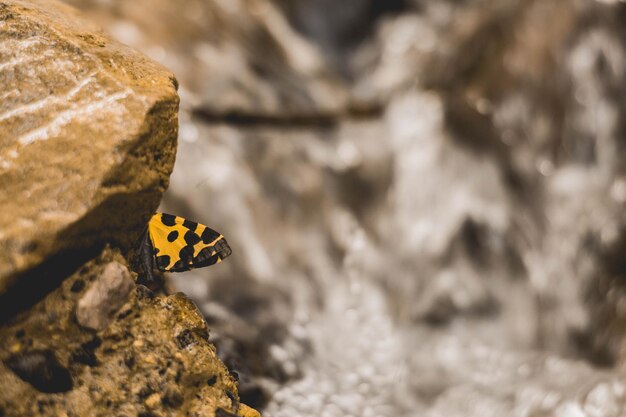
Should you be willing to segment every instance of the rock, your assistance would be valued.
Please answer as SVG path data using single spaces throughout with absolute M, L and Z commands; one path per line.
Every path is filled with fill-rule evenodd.
M 329 67 L 317 48 L 292 28 L 276 6 L 268 0 L 201 1 L 187 0 L 174 3 L 164 0 L 139 0 L 131 3 L 120 0 L 101 2 L 93 0 L 68 0 L 88 13 L 96 20 L 102 22 L 112 35 L 121 41 L 147 53 L 173 70 L 181 81 L 184 93 L 188 95 L 187 105 L 211 119 L 224 117 L 252 121 L 269 121 L 326 117 L 346 110 L 348 96 L 346 86 Z
M 208 341 L 209 333 L 205 322 L 193 303 L 182 294 L 167 296 L 154 294 L 141 286 L 131 292 L 126 303 L 107 327 L 96 332 L 83 329 L 76 321 L 72 312 L 95 288 L 104 288 L 102 280 L 113 281 L 107 275 L 127 279 L 123 272 L 126 267 L 119 253 L 104 250 L 100 257 L 89 262 L 33 308 L 17 317 L 10 324 L 0 325 L 0 408 L 8 416 L 104 415 L 135 415 L 212 416 L 220 408 L 233 415 L 254 416 L 250 409 L 239 403 L 236 382 L 216 355 L 215 349 Z M 76 281 L 93 281 L 90 287 L 76 290 Z M 179 343 L 182 334 L 185 344 Z
M 161 192 L 166 188 L 175 157 L 178 101 L 175 79 L 171 73 L 146 57 L 110 39 L 72 8 L 54 0 L 6 0 L 0 6 L 0 171 L 0 294 L 23 274 L 60 253 L 80 253 L 108 242 L 130 247 L 160 200 Z M 63 265 L 77 267 L 85 258 L 72 255 L 64 258 Z M 43 268 L 51 272 L 57 268 Z
M 242 404 L 238 414 L 235 414 L 223 409 L 218 409 L 215 415 L 217 417 L 235 417 L 239 416 L 244 417 L 260 417 L 260 414 L 255 410 L 243 404 Z
M 76 310 L 76 316 L 78 323 L 84 327 L 96 330 L 100 330 L 104 329 L 117 310 L 125 303 L 130 292 L 134 286 L 134 282 L 128 269 L 123 265 L 118 262 L 111 262 L 105 266 L 100 275 L 96 279 L 78 302 Z
M 126 261 L 118 249 L 108 249 L 108 243 L 129 250 L 159 202 L 174 163 L 177 129 L 177 84 L 171 73 L 147 58 L 109 39 L 70 7 L 53 0 L 8 0 L 0 3 L 0 86 L 5 87 L 0 94 L 0 180 L 3 190 L 0 201 L 0 416 L 36 416 L 112 415 L 138 416 L 212 416 L 219 412 L 248 417 L 259 414 L 240 403 L 236 381 L 217 356 L 205 322 L 194 304 L 181 293 L 165 297 L 142 286 L 135 287 Z
M 145 403 L 147 407 L 152 409 L 157 407 L 161 403 L 162 399 L 160 394 L 159 393 L 155 393 L 151 395 L 145 400 Z
M 380 20 L 389 14 L 396 13 L 408 8 L 408 0 L 350 0 L 339 3 L 332 0 L 272 0 L 285 12 L 293 26 L 321 47 L 325 55 L 338 69 L 351 75 L 349 61 L 351 57 L 351 51 L 357 48 L 365 39 L 369 39 Z
M 48 393 L 66 392 L 72 389 L 72 379 L 67 369 L 60 365 L 53 352 L 49 350 L 36 350 L 22 352 L 9 357 L 3 363 L 24 381 L 30 384 L 36 389 L 41 392 Z
M 624 27 L 615 12 L 624 5 L 560 0 L 544 4 L 512 1 L 486 7 L 476 2 L 444 10 L 439 2 L 425 2 L 424 8 L 391 20 L 381 26 L 378 39 L 379 65 L 365 70 L 359 87 L 367 87 L 376 99 L 390 95 L 386 115 L 397 156 L 395 160 L 395 227 L 391 227 L 388 240 L 407 250 L 404 256 L 429 253 L 446 258 L 446 264 L 435 261 L 433 276 L 440 276 L 436 269 L 456 269 L 465 282 L 477 281 L 468 272 L 468 264 L 482 276 L 505 280 L 503 289 L 495 291 L 494 279 L 483 279 L 483 284 L 504 307 L 515 326 L 505 325 L 531 344 L 570 356 L 582 354 L 602 366 L 619 359 L 624 341 L 624 317 L 619 306 L 624 292 L 623 279 L 624 215 L 623 125 L 616 116 L 624 112 Z M 418 304 L 436 280 L 430 279 L 410 290 L 402 287 L 408 305 Z M 511 291 L 520 291 L 515 298 L 522 312 L 535 306 L 538 320 L 519 321 L 511 309 Z M 469 220 L 484 230 L 473 238 L 462 232 Z M 525 288 L 506 281 L 514 276 L 528 282 Z M 552 22 L 553 11 L 562 17 Z M 541 37 L 531 36 L 545 27 Z M 416 266 L 431 262 L 423 258 Z M 402 91 L 411 85 L 415 86 L 411 92 Z M 441 21 L 432 17 L 441 12 Z M 608 112 L 596 113 L 601 106 Z

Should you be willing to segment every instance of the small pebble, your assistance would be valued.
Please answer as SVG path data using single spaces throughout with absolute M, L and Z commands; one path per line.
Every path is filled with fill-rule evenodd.
M 105 328 L 119 308 L 126 303 L 129 294 L 134 286 L 134 282 L 127 267 L 117 262 L 110 262 L 103 268 L 102 272 L 95 281 L 90 286 L 78 302 L 76 310 L 76 317 L 79 324 L 84 327 L 95 330 L 101 330 Z
M 145 401 L 146 406 L 150 408 L 154 408 L 160 404 L 161 402 L 161 395 L 158 393 L 154 393 L 149 396 Z

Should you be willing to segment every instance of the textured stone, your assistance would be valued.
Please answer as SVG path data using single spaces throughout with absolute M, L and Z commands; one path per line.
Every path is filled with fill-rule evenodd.
M 53 0 L 9 0 L 0 2 L 0 182 L 0 294 L 19 275 L 60 252 L 88 249 L 109 242 L 128 246 L 133 242 L 149 215 L 156 207 L 167 182 L 174 161 L 177 131 L 177 106 L 176 81 L 171 73 L 146 57 L 110 39 L 82 17 L 75 9 Z M 78 265 L 78 258 L 68 257 L 66 261 Z
M 84 327 L 96 330 L 101 330 L 105 328 L 116 311 L 126 302 L 128 295 L 134 286 L 134 283 L 130 273 L 126 266 L 116 262 L 111 262 L 105 266 L 100 274 L 77 303 L 76 316 L 78 323 Z
M 255 412 L 240 404 L 235 380 L 217 357 L 215 349 L 208 341 L 209 333 L 205 321 L 193 303 L 181 293 L 168 296 L 157 295 L 141 285 L 132 291 L 125 304 L 108 327 L 96 332 L 85 330 L 75 321 L 73 310 L 95 288 L 99 286 L 105 271 L 119 268 L 125 262 L 120 255 L 106 250 L 99 258 L 89 262 L 37 305 L 0 328 L 0 408 L 6 416 L 53 416 L 122 415 L 135 416 L 142 413 L 177 416 L 212 416 L 220 409 L 233 414 L 249 417 L 255 416 Z M 92 282 L 90 289 L 78 282 Z

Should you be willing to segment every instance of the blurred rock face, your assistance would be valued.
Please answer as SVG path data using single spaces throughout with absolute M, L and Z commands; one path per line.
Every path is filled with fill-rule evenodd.
M 436 18 L 447 6 L 432 4 L 415 16 L 403 16 L 382 26 L 376 63 L 358 85 L 359 94 L 368 89 L 378 98 L 386 91 L 392 96 L 388 114 L 397 118 L 393 126 L 402 127 L 403 146 L 414 147 L 415 158 L 432 152 L 432 163 L 444 155 L 449 162 L 459 152 L 472 157 L 474 168 L 461 161 L 439 163 L 429 171 L 458 172 L 454 180 L 441 183 L 438 177 L 424 183 L 448 189 L 460 186 L 469 192 L 455 192 L 436 210 L 431 205 L 442 196 L 439 192 L 424 197 L 423 204 L 412 197 L 397 204 L 410 218 L 421 208 L 434 222 L 413 222 L 415 229 L 401 225 L 402 230 L 420 236 L 426 223 L 440 232 L 471 219 L 487 234 L 482 237 L 503 247 L 499 259 L 509 252 L 519 261 L 521 277 L 529 282 L 539 312 L 534 343 L 562 352 L 582 348 L 600 363 L 619 353 L 620 326 L 616 324 L 616 340 L 598 339 L 596 331 L 609 323 L 598 323 L 597 311 L 606 308 L 589 294 L 606 291 L 615 284 L 601 284 L 608 279 L 614 283 L 617 265 L 607 265 L 607 255 L 621 248 L 623 198 L 619 196 L 623 175 L 619 138 L 622 133 L 623 62 L 624 46 L 620 18 L 623 8 L 584 2 L 552 2 L 537 4 L 502 2 L 489 8 L 448 6 L 448 17 L 459 24 L 442 23 L 447 33 L 443 37 Z M 426 100 L 413 93 L 393 93 L 417 82 L 437 92 L 437 97 Z M 425 111 L 433 115 L 434 122 L 403 123 L 402 114 Z M 413 76 L 397 76 L 395 62 L 413 61 Z M 405 166 L 418 167 L 407 151 L 398 161 L 406 160 Z M 438 233 L 423 233 L 430 246 Z M 532 35 L 542 26 L 549 28 L 545 36 Z M 405 181 L 405 189 L 397 195 L 406 195 L 413 184 Z M 444 150 L 446 141 L 457 151 Z M 409 35 L 420 28 L 424 36 Z M 450 218 L 442 221 L 441 216 L 448 211 Z M 403 53 L 397 53 L 398 44 L 403 45 Z
M 329 8 L 326 0 L 294 2 L 256 2 L 248 8 L 216 1 L 200 2 L 196 14 L 206 19 L 219 10 L 221 26 L 205 25 L 182 43 L 173 43 L 179 26 L 191 27 L 189 15 L 146 22 L 117 3 L 84 6 L 99 14 L 112 32 L 123 38 L 122 28 L 135 27 L 138 48 L 162 43 L 164 63 L 175 55 L 184 75 L 179 154 L 165 203 L 168 210 L 215 226 L 227 236 L 235 251 L 232 259 L 217 268 L 174 277 L 178 286 L 193 295 L 217 335 L 218 350 L 231 367 L 238 369 L 243 392 L 272 415 L 454 416 L 623 415 L 623 273 L 625 179 L 623 175 L 624 22 L 625 8 L 617 3 L 584 1 L 408 1 L 385 15 L 367 12 L 375 2 L 355 1 Z M 319 81 L 293 62 L 277 58 L 261 36 L 240 37 L 242 26 L 264 26 L 269 16 L 277 16 L 281 33 L 271 32 L 288 56 L 310 50 L 325 83 L 338 80 L 332 69 L 340 67 L 347 76 L 337 91 L 348 91 L 348 99 L 333 100 L 337 108 L 310 94 L 305 113 L 291 94 L 313 90 Z M 197 47 L 220 37 L 245 61 L 228 73 L 228 82 L 208 69 L 229 62 L 229 55 L 214 55 L 205 66 L 190 67 Z M 297 89 L 264 74 L 244 85 L 239 79 L 261 61 L 276 74 L 298 74 Z M 213 109 L 249 88 L 245 111 L 225 112 Z M 343 23 L 363 35 L 360 43 L 342 36 Z M 270 106 L 261 97 L 282 97 Z M 269 13 L 251 13 L 257 5 Z
M 220 2 L 189 0 L 180 2 L 142 1 L 128 2 L 118 1 L 104 2 L 76 0 L 70 2 L 88 11 L 122 41 L 143 50 L 152 57 L 164 63 L 176 73 L 190 104 L 210 117 L 239 117 L 272 118 L 288 115 L 294 117 L 310 117 L 320 113 L 333 113 L 342 110 L 347 97 L 342 85 L 326 70 L 319 52 L 296 33 L 273 5 L 263 0 L 239 0 Z M 102 8 L 110 12 L 103 15 Z

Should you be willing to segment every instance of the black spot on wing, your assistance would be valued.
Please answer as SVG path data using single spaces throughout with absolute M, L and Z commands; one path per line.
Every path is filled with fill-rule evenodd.
M 165 271 L 170 262 L 170 257 L 167 255 L 163 255 L 161 256 L 157 256 L 155 259 L 155 263 L 158 269 L 162 271 Z
M 196 260 L 193 255 L 194 253 L 194 245 L 187 245 L 179 250 L 179 255 L 180 259 L 176 262 L 170 270 L 172 272 L 182 272 L 190 270 L 196 267 Z
M 193 260 L 193 268 L 197 268 L 209 266 L 215 264 L 219 259 L 219 255 L 214 253 L 213 247 L 207 247 L 202 249 L 199 253 Z
M 184 239 L 187 244 L 192 246 L 196 244 L 201 240 L 199 236 L 194 232 L 190 230 L 189 230 L 184 234 Z
M 212 265 L 218 262 L 218 260 L 222 260 L 228 256 L 232 253 L 231 249 L 224 238 L 223 238 L 218 241 L 214 245 L 203 248 L 193 260 L 193 267 L 196 268 L 204 267 Z
M 188 265 L 186 265 L 180 260 L 179 260 L 170 268 L 169 272 L 183 272 L 187 271 L 191 269 Z
M 217 232 L 207 227 L 206 227 L 201 236 L 203 243 L 208 244 L 212 242 L 220 236 L 221 235 Z
M 183 223 L 183 226 L 188 229 L 192 231 L 195 231 L 198 225 L 198 223 L 188 220 L 185 219 Z
M 180 258 L 187 263 L 191 263 L 193 256 L 194 249 L 192 245 L 188 245 L 188 246 L 183 247 L 180 252 Z
M 164 225 L 169 226 L 174 226 L 176 223 L 176 216 L 164 213 L 162 213 L 161 216 L 161 221 Z
M 167 239 L 169 242 L 173 242 L 178 238 L 179 234 L 179 232 L 175 230 L 168 234 Z
M 223 238 L 218 241 L 214 244 L 214 249 L 218 254 L 220 258 L 220 259 L 224 259 L 232 254 L 232 251 L 225 238 Z

